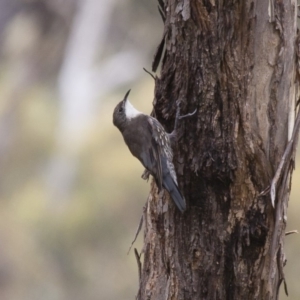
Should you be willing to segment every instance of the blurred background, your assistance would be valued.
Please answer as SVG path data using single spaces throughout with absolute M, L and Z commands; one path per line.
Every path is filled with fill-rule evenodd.
M 158 12 L 156 0 L 0 0 L 0 7 L 0 300 L 25 300 L 134 299 L 138 286 L 138 273 L 133 251 L 127 256 L 127 251 L 134 236 L 150 186 L 140 178 L 144 168 L 131 156 L 116 128 L 112 124 L 112 112 L 127 90 L 132 87 L 131 100 L 138 109 L 150 113 L 153 99 L 154 81 L 142 68 L 151 69 L 152 58 L 163 32 L 163 25 Z M 285 271 L 291 299 L 300 299 L 300 243 L 298 234 L 286 237 L 286 253 L 288 261 Z M 296 169 L 293 178 L 292 193 L 288 215 L 288 230 L 299 229 L 300 170 Z M 142 233 L 135 245 L 140 251 L 142 245 Z M 299 150 L 296 168 L 300 160 Z

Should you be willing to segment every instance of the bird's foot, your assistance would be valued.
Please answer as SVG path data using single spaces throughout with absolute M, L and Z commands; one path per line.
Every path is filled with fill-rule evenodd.
M 141 176 L 142 179 L 147 180 L 147 182 L 148 182 L 150 174 L 150 173 L 146 168 Z

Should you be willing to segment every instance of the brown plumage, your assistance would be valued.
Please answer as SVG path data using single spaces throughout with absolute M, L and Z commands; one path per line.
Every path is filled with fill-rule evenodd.
M 169 136 L 166 132 L 161 124 L 154 118 L 137 111 L 130 103 L 127 98 L 130 91 L 129 89 L 124 98 L 116 107 L 113 114 L 113 124 L 119 129 L 123 136 L 124 140 L 132 154 L 134 156 L 139 159 L 148 172 L 153 176 L 159 189 L 165 188 L 170 194 L 178 208 L 183 212 L 186 208 L 186 203 L 178 188 L 176 175 L 173 163 L 173 154 Z

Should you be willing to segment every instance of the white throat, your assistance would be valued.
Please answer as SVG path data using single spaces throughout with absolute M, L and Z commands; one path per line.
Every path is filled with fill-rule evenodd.
M 133 106 L 129 101 L 128 99 L 125 104 L 125 112 L 126 118 L 130 120 L 131 119 L 143 113 L 139 112 L 141 111 L 136 110 Z

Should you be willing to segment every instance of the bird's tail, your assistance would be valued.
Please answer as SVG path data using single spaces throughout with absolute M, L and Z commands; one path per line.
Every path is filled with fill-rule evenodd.
M 180 211 L 183 212 L 186 210 L 186 203 L 184 198 L 180 192 L 177 185 L 174 181 L 170 174 L 167 175 L 169 176 L 164 176 L 163 180 L 163 184 L 164 188 L 168 191 L 171 197 Z

